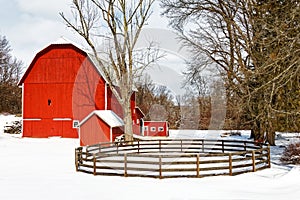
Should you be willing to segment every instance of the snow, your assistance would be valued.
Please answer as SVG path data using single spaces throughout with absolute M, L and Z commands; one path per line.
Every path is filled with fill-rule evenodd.
M 193 178 L 161 179 L 163 180 L 149 178 L 96 176 L 75 171 L 74 156 L 74 150 L 79 144 L 78 139 L 52 138 L 45 139 L 27 138 L 22 138 L 18 135 L 11 135 L 3 133 L 3 126 L 15 117 L 11 116 L 6 116 L 0 115 L 0 200 L 38 200 L 59 199 L 68 200 L 97 199 L 147 199 L 151 200 L 158 199 L 174 200 L 189 199 L 199 200 L 203 199 L 208 200 L 225 199 L 262 199 L 266 200 L 270 199 L 274 200 L 285 199 L 299 199 L 300 193 L 300 167 L 291 165 L 283 165 L 277 160 L 284 148 L 282 147 L 292 141 L 282 140 L 278 141 L 279 146 L 272 148 L 272 168 L 252 173 L 248 173 L 236 176 L 224 176 L 200 178 L 200 179 Z M 183 137 L 175 133 L 176 137 Z M 188 137 L 188 133 L 185 133 L 184 137 Z
M 111 110 L 98 110 L 91 112 L 80 124 L 80 126 L 85 123 L 88 119 L 94 115 L 96 115 L 100 118 L 111 127 L 119 127 L 124 125 L 124 123 L 122 119 Z

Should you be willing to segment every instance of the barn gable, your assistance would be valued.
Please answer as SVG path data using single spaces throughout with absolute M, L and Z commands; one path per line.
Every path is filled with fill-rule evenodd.
M 88 54 L 75 45 L 63 40 L 58 42 L 51 44 L 37 54 L 23 76 L 19 83 L 22 87 L 23 93 L 23 137 L 43 137 L 56 136 L 78 138 L 78 134 L 77 129 L 72 128 L 73 120 L 81 120 L 94 110 L 107 109 L 107 87 L 105 79 L 101 75 L 99 70 L 90 60 Z

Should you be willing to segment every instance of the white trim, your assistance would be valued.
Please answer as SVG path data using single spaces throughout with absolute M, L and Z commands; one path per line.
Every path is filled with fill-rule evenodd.
M 103 109 L 107 110 L 108 106 L 107 103 L 108 105 L 107 100 L 107 96 L 108 98 L 107 91 L 107 83 L 105 83 L 105 108 Z
M 150 128 L 150 132 L 156 132 L 156 127 L 155 126 L 151 126 Z
M 41 121 L 43 119 L 37 118 L 30 118 L 24 119 L 23 117 L 23 121 Z
M 85 117 L 79 124 L 79 127 L 87 121 L 94 113 L 94 111 L 93 111 Z
M 102 119 L 100 120 L 102 120 L 108 125 L 113 127 L 117 127 L 124 126 L 124 123 L 122 119 L 116 114 L 111 110 L 95 110 L 93 111 L 86 117 L 80 122 L 79 126 L 81 126 L 91 117 L 95 114 L 98 117 Z M 111 113 L 115 119 L 117 119 L 119 123 L 118 125 L 113 125 L 109 124 L 109 122 L 104 118 L 99 115 L 102 112 Z
M 135 106 L 135 109 L 138 109 L 142 114 L 144 118 L 146 116 L 141 109 L 137 106 Z
M 158 127 L 158 131 L 160 132 L 164 131 L 164 127 Z
M 141 131 L 141 135 L 144 136 L 145 136 L 145 129 L 144 122 L 143 118 L 140 119 Z
M 23 82 L 21 88 L 22 86 L 22 116 L 23 120 L 24 120 L 23 116 L 24 118 L 24 84 Z M 22 123 L 21 134 L 22 132 L 22 136 L 23 138 L 24 128 L 23 124 Z
M 73 119 L 69 118 L 53 118 L 53 121 L 71 121 Z

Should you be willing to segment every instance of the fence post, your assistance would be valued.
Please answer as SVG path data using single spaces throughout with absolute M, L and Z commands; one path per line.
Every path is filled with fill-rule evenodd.
M 159 152 L 161 152 L 161 140 L 159 140 Z
M 127 155 L 128 154 L 124 153 L 124 177 L 127 177 L 128 176 L 127 171 Z
M 270 151 L 270 145 L 268 145 L 267 152 L 267 160 L 268 168 L 271 168 L 271 164 Z
M 78 152 L 76 147 L 75 149 L 75 161 L 76 171 L 78 171 L 79 166 L 78 161 L 79 163 L 78 156 Z
M 94 153 L 93 156 L 93 175 L 96 175 L 96 157 Z
M 162 158 L 160 154 L 159 157 L 159 178 L 162 179 Z
M 224 153 L 224 140 L 222 140 L 222 153 Z
M 252 153 L 252 162 L 253 170 L 251 171 L 255 172 L 256 170 L 256 165 L 255 154 L 255 150 L 253 150 Z
M 183 148 L 182 141 L 183 140 L 180 140 L 181 142 L 181 153 L 183 151 L 182 146 Z
M 229 175 L 232 176 L 233 175 L 232 170 L 232 155 L 233 154 L 229 153 Z
M 244 141 L 244 151 L 248 150 L 247 149 L 246 146 L 247 148 L 246 144 L 246 141 Z
M 197 173 L 196 171 L 197 177 L 198 179 L 200 176 L 200 156 L 201 155 L 197 154 L 196 163 L 196 167 Z

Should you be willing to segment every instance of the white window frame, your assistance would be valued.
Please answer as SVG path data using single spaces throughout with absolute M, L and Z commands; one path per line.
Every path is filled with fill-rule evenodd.
M 158 131 L 160 132 L 164 131 L 164 127 L 158 127 Z
M 151 127 L 150 130 L 152 132 L 156 132 L 156 127 Z

